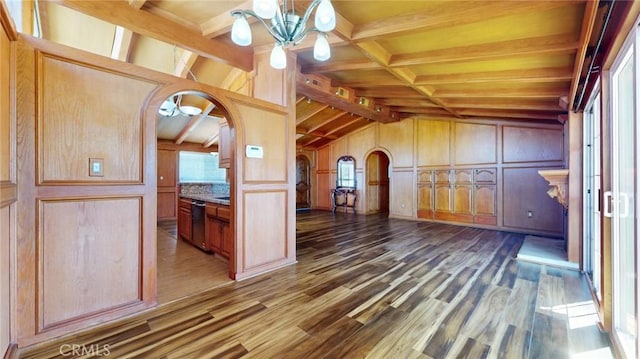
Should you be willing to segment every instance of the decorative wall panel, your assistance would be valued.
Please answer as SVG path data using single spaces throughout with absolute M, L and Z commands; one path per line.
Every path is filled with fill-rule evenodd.
M 39 59 L 39 93 L 37 118 L 39 182 L 43 184 L 62 183 L 122 182 L 129 183 L 142 182 L 142 122 L 141 109 L 148 94 L 156 85 L 130 77 L 117 75 L 40 54 Z M 103 159 L 102 175 L 90 176 L 90 158 Z M 117 96 L 125 92 L 127 96 Z
M 38 256 L 38 294 L 40 307 L 38 311 L 38 326 L 40 331 L 45 330 L 69 320 L 80 319 L 91 314 L 133 303 L 141 300 L 141 218 L 142 197 L 132 198 L 113 198 L 77 200 L 53 200 L 39 201 Z
M 348 141 L 348 149 L 346 154 L 350 155 L 356 158 L 364 158 L 367 150 L 376 147 L 376 126 L 370 126 L 362 130 L 357 131 L 349 136 Z M 358 168 L 365 168 L 365 163 L 357 163 Z
M 236 156 L 244 156 L 244 182 L 286 182 L 288 173 L 286 152 L 287 144 L 287 125 L 286 121 L 287 117 L 281 113 L 269 112 L 256 108 L 243 105 L 237 106 L 241 112 L 245 128 L 252 128 L 244 133 L 246 145 L 261 146 L 263 149 L 263 158 L 247 158 L 243 147 L 242 153 L 236 153 Z
M 556 128 L 541 128 L 521 127 L 503 126 L 503 159 L 504 163 L 527 162 L 562 161 L 564 152 L 563 145 L 563 131 L 561 125 Z
M 479 164 L 492 164 L 497 162 L 497 125 L 489 125 L 457 122 L 455 125 L 455 162 L 457 165 L 470 164 L 478 165 Z
M 378 142 L 380 147 L 388 149 L 393 156 L 391 165 L 396 168 L 399 167 L 409 167 L 414 165 L 414 158 L 413 154 L 414 150 L 414 127 L 415 121 L 411 119 L 406 119 L 402 121 L 385 124 L 381 124 L 379 127 L 379 138 Z
M 10 140 L 11 132 L 11 120 L 10 113 L 11 109 L 10 102 L 10 97 L 11 93 L 10 88 L 11 84 L 10 81 L 11 67 L 10 58 L 11 48 L 9 39 L 4 31 L 0 31 L 0 51 L 3 55 L 0 59 L 0 86 L 3 86 L 0 90 L 0 183 L 10 181 L 11 151 L 11 147 L 12 141 Z
M 244 225 L 243 261 L 245 271 L 287 258 L 288 252 L 286 224 L 287 220 L 286 205 L 287 191 L 259 192 L 244 192 Z
M 417 143 L 417 156 L 418 166 L 427 166 L 450 165 L 450 141 L 451 121 L 423 120 L 417 120 Z
M 10 343 L 10 320 L 11 316 L 10 311 L 10 262 L 10 250 L 9 246 L 10 234 L 10 206 L 0 208 L 0 318 L 4 318 L 0 322 L 0 352 L 1 354 Z
M 560 236 L 563 234 L 564 212 L 562 206 L 546 194 L 549 187 L 547 181 L 537 173 L 540 168 L 507 168 L 503 169 L 504 195 L 503 226 L 521 230 L 528 230 L 543 231 Z
M 415 215 L 414 200 L 414 194 L 415 188 L 414 173 L 411 171 L 392 171 L 390 180 L 394 185 L 390 193 L 390 215 L 406 217 L 411 217 Z

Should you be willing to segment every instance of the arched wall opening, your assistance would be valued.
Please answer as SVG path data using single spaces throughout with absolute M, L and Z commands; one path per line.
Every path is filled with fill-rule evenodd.
M 384 151 L 380 149 L 374 149 L 365 156 L 365 178 L 364 189 L 366 193 L 365 213 L 389 213 L 390 188 L 390 167 L 391 163 L 390 156 Z

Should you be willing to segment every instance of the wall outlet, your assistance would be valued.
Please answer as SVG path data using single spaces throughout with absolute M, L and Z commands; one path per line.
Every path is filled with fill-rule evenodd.
M 533 216 L 533 212 L 531 211 L 527 211 L 527 216 L 528 218 L 532 218 Z
M 89 158 L 89 176 L 96 176 L 100 177 L 104 176 L 104 159 L 102 158 Z

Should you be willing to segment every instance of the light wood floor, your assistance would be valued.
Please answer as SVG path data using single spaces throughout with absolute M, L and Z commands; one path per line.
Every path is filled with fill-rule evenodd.
M 211 254 L 204 252 L 182 240 L 177 240 L 177 229 L 176 220 L 171 221 L 162 221 L 158 223 L 157 237 L 158 273 L 158 303 L 163 304 L 213 288 L 234 282 L 228 276 L 229 270 L 227 262 Z
M 339 213 L 334 216 L 327 212 L 307 212 L 297 216 L 298 264 L 254 278 L 221 287 L 161 306 L 147 313 L 75 336 L 48 343 L 21 354 L 25 358 L 58 357 L 61 344 L 83 344 L 109 348 L 109 357 L 118 358 L 405 358 L 611 358 L 607 337 L 597 330 L 594 308 L 584 276 L 578 272 L 519 262 L 514 258 L 525 236 L 517 234 L 432 223 L 389 219 L 382 215 L 367 216 Z

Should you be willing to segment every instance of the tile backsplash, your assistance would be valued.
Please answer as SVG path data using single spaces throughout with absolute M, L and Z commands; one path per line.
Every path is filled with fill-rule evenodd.
M 211 194 L 223 196 L 230 196 L 230 185 L 223 183 L 180 183 L 180 194 Z

